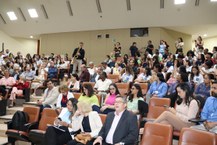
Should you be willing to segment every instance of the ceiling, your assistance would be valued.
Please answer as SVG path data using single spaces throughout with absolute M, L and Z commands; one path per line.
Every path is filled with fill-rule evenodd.
M 42 34 L 65 32 L 93 30 L 142 27 L 162 27 L 170 29 L 195 36 L 200 35 L 207 34 L 207 37 L 217 36 L 217 2 L 211 3 L 210 0 L 187 0 L 186 4 L 182 5 L 174 5 L 173 0 L 0 0 L 0 12 L 2 19 L 0 16 L 0 30 L 11 36 L 29 38 L 30 35 L 39 36 Z M 27 11 L 30 8 L 34 8 L 38 11 L 39 17 L 31 19 Z M 14 11 L 19 19 L 15 21 L 10 21 L 7 15 L 7 11 Z M 48 15 L 48 20 L 44 14 L 41 5 L 43 5 Z M 67 3 L 70 3 L 72 15 L 70 15 Z M 26 20 L 25 22 L 18 8 L 20 8 Z M 199 5 L 195 7 L 195 2 L 199 1 Z M 101 12 L 96 6 L 101 6 Z M 130 1 L 130 5 L 126 3 Z M 163 5 L 159 5 L 162 1 Z

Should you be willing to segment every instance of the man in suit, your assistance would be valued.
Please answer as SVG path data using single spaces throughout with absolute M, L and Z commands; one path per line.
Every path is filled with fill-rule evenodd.
M 108 114 L 105 122 L 102 128 L 93 144 L 94 145 L 98 145 L 96 144 L 103 145 L 134 145 L 138 138 L 139 132 L 138 126 L 137 119 L 136 115 L 126 109 L 127 105 L 127 101 L 126 98 L 118 96 L 115 100 L 115 112 L 112 112 Z

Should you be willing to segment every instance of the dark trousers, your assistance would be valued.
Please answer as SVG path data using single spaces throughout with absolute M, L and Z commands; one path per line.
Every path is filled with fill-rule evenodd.
M 59 128 L 66 130 L 65 131 L 65 132 L 59 130 L 54 128 L 55 127 L 49 126 L 46 131 L 45 137 L 44 140 L 44 145 L 61 145 L 65 144 L 71 140 L 72 140 L 70 133 L 68 132 L 68 128 L 63 126 Z

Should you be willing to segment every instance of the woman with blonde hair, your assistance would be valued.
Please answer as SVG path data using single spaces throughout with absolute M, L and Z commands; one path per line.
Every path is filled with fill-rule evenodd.
M 84 144 L 88 145 L 92 145 L 94 138 L 96 138 L 102 126 L 101 118 L 100 117 L 98 113 L 94 111 L 92 111 L 92 109 L 91 105 L 87 102 L 86 102 L 80 101 L 82 102 L 78 102 L 77 107 L 78 105 L 78 109 L 72 118 L 72 125 L 71 123 L 72 128 L 71 131 L 74 131 L 81 130 L 83 136 L 89 136 L 91 139 Z M 67 145 L 83 145 L 84 143 L 79 142 L 77 138 L 75 137 L 76 138 L 72 140 L 67 143 Z

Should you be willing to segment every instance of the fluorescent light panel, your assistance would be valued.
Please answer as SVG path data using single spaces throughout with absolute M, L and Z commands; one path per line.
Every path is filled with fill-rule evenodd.
M 38 13 L 37 13 L 36 9 L 28 9 L 29 14 L 31 18 L 37 18 L 38 17 Z
M 186 0 L 174 0 L 174 3 L 175 5 L 184 4 L 186 3 Z
M 209 0 L 212 2 L 217 2 L 217 0 Z
M 7 14 L 10 20 L 12 21 L 17 20 L 17 18 L 16 14 L 12 11 L 8 12 L 7 13 Z

